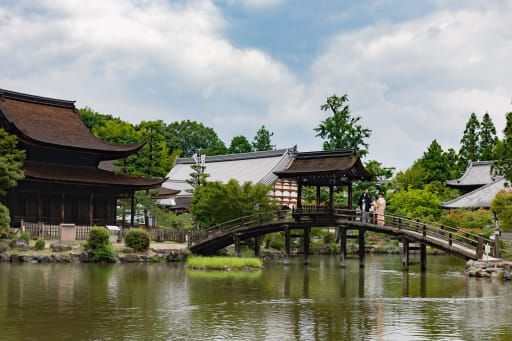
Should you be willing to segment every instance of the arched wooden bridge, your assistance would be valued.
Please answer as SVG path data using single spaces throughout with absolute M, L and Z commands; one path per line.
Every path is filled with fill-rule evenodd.
M 290 230 L 303 230 L 305 262 L 308 263 L 309 249 L 309 235 L 312 227 L 336 227 L 341 250 L 340 257 L 341 265 L 344 266 L 346 253 L 346 238 L 358 238 L 360 264 L 364 265 L 365 244 L 364 240 L 365 232 L 370 231 L 387 234 L 402 240 L 402 258 L 404 266 L 408 265 L 410 243 L 419 244 L 422 268 L 426 265 L 426 245 L 465 259 L 482 259 L 485 245 L 491 245 L 491 255 L 496 255 L 495 246 L 496 242 L 479 235 L 468 233 L 452 227 L 430 222 L 389 214 L 385 215 L 383 224 L 378 224 L 375 216 L 371 215 L 366 223 L 360 214 L 354 210 L 342 209 L 333 209 L 313 206 L 303 207 L 299 210 L 262 213 L 256 216 L 239 218 L 213 227 L 208 230 L 208 237 L 202 240 L 193 241 L 190 249 L 194 254 L 209 255 L 231 244 L 235 244 L 235 252 L 239 254 L 241 240 L 252 238 L 258 238 L 263 235 L 274 232 L 285 232 L 285 251 L 287 260 L 290 255 Z M 259 253 L 259 242 L 255 242 L 255 254 Z M 353 233 L 347 231 L 356 231 L 357 235 Z

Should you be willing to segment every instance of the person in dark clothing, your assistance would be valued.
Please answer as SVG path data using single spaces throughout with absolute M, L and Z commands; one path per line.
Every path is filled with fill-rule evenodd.
M 372 199 L 370 195 L 368 193 L 368 188 L 365 188 L 363 193 L 360 197 L 358 201 L 358 206 L 360 207 L 362 215 L 361 216 L 361 221 L 364 222 L 369 222 L 371 203 L 372 205 Z

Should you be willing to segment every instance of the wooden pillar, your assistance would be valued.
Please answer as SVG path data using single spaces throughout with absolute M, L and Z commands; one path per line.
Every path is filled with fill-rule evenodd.
M 321 202 L 321 188 L 318 184 L 316 187 L 316 206 L 319 207 Z
M 352 209 L 353 205 L 353 200 L 352 195 L 353 197 L 353 192 L 352 183 L 349 183 L 348 188 L 348 208 L 351 209 Z
M 309 264 L 309 260 L 310 242 L 310 227 L 305 227 L 304 230 L 304 246 L 303 244 L 304 252 L 304 264 Z
M 482 259 L 483 257 L 484 249 L 483 240 L 484 236 L 481 234 L 479 234 L 478 241 L 478 243 L 476 253 L 476 258 L 478 259 Z
M 65 221 L 65 193 L 61 193 L 61 214 L 60 223 L 64 223 Z
M 406 238 L 402 238 L 402 265 L 404 269 L 408 269 L 409 263 L 409 240 Z
M 131 194 L 131 212 L 130 223 L 130 227 L 134 227 L 135 208 L 135 198 L 134 191 L 132 191 Z
M 302 207 L 301 196 L 302 198 L 302 182 L 299 181 L 297 191 L 297 209 L 301 209 Z
M 235 255 L 236 257 L 240 257 L 240 239 L 238 234 L 233 234 L 233 238 L 235 249 Z
M 285 253 L 284 264 L 289 264 L 290 262 L 291 245 L 290 236 L 290 230 L 288 225 L 284 225 L 284 229 L 285 247 Z
M 37 194 L 37 222 L 40 222 L 42 219 L 42 205 L 41 194 L 39 191 Z
M 365 263 L 365 229 L 361 227 L 360 229 L 359 227 L 359 234 L 358 238 L 359 242 L 359 255 L 360 267 L 364 267 Z
M 331 185 L 329 187 L 329 208 L 332 213 L 334 210 L 334 187 L 335 186 Z
M 420 246 L 420 267 L 422 272 L 426 271 L 427 254 L 426 251 L 426 245 L 425 243 L 421 243 Z
M 500 238 L 499 234 L 496 233 L 494 236 L 494 257 L 496 258 L 500 258 Z
M 94 193 L 91 193 L 89 197 L 89 225 L 92 226 L 94 225 Z
M 339 233 L 340 239 L 340 267 L 345 267 L 346 265 L 345 263 L 346 253 L 347 229 L 343 226 L 338 226 Z
M 261 256 L 260 255 L 260 236 L 256 236 L 255 238 L 254 236 L 254 255 L 257 257 Z

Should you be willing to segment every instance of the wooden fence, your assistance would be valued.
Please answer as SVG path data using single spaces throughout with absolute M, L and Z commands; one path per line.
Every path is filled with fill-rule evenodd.
M 194 242 L 205 238 L 208 231 L 200 230 L 161 229 L 157 228 L 144 228 L 150 235 L 152 241 L 172 241 L 182 243 L 190 241 Z M 30 234 L 30 238 L 35 239 L 40 238 L 50 240 L 54 239 L 56 240 L 60 239 L 60 225 L 45 224 L 41 222 L 39 223 L 23 222 L 22 229 Z M 76 240 L 87 240 L 92 226 L 82 226 L 76 225 Z M 123 237 L 129 229 L 124 227 L 121 231 L 121 237 Z

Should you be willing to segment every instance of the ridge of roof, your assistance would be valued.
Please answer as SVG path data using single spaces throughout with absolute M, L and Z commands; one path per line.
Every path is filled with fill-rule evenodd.
M 75 101 L 65 100 L 46 97 L 17 92 L 0 88 L 0 100 L 3 100 L 3 98 L 7 98 L 17 100 L 34 103 L 62 107 L 75 109 Z
M 491 168 L 495 161 L 493 160 L 487 160 L 485 161 L 470 161 L 463 175 L 459 179 L 446 180 L 446 184 L 452 186 L 468 186 L 481 185 L 488 184 L 490 179 L 491 183 L 494 178 L 491 173 Z M 479 175 L 477 172 L 486 172 Z M 481 176 L 489 177 L 485 179 Z M 488 168 L 488 171 L 485 170 Z
M 233 161 L 254 159 L 274 157 L 278 157 L 283 155 L 285 153 L 292 153 L 292 154 L 296 152 L 296 146 L 293 147 L 275 150 L 265 151 L 260 151 L 244 153 L 228 154 L 221 155 L 207 156 L 205 158 L 206 163 Z M 177 158 L 174 164 L 194 164 L 195 160 L 191 157 L 185 158 Z

